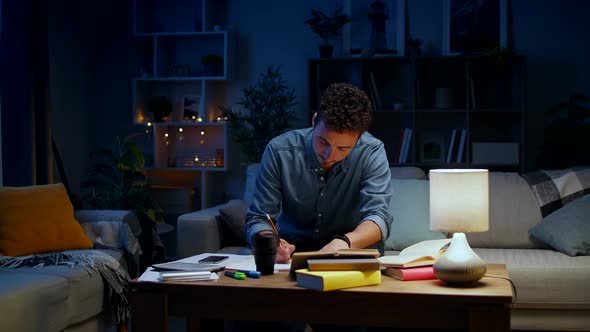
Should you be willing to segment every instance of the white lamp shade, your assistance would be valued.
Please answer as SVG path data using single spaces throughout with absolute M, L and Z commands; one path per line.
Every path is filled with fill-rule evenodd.
M 483 232 L 488 230 L 489 224 L 489 189 L 488 170 L 482 169 L 439 169 L 430 171 L 429 175 L 430 193 L 430 229 L 435 231 L 452 232 Z

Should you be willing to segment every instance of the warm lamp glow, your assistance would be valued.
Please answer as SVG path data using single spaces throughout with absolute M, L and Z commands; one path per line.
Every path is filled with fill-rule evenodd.
M 452 232 L 481 232 L 488 231 L 489 217 L 488 171 L 479 169 L 444 169 L 444 170 L 430 170 L 430 229 L 435 231 Z
M 489 189 L 488 170 L 480 169 L 443 169 L 439 170 L 431 170 L 429 175 L 430 193 L 430 230 L 454 232 L 450 246 L 434 265 L 434 271 L 437 278 L 451 284 L 471 283 L 480 279 L 485 275 L 486 267 L 482 259 L 471 249 L 463 232 L 480 232 L 487 231 L 489 226 Z

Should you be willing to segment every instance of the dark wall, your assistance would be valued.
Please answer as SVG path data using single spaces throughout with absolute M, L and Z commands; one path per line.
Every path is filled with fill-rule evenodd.
M 54 133 L 60 146 L 69 176 L 75 191 L 88 165 L 86 153 L 100 147 L 113 146 L 116 136 L 137 130 L 132 125 L 132 78 L 135 71 L 132 28 L 132 1 L 108 0 L 94 3 L 93 7 L 71 0 L 51 0 L 51 53 L 55 111 L 54 120 Z M 582 0 L 509 0 L 511 17 L 509 28 L 509 45 L 527 58 L 527 68 L 528 164 L 534 164 L 543 135 L 543 111 L 572 92 L 579 92 L 590 95 L 590 63 L 586 60 L 590 50 L 584 36 L 590 29 L 590 2 Z M 308 85 L 307 58 L 317 57 L 318 40 L 302 22 L 309 16 L 309 8 L 332 10 L 342 1 L 317 2 L 312 0 L 281 2 L 269 0 L 254 0 L 248 1 L 228 0 L 228 28 L 231 38 L 230 52 L 231 80 L 228 85 L 228 103 L 236 108 L 243 88 L 251 84 L 269 64 L 280 65 L 287 83 L 296 90 L 298 104 L 296 109 L 301 119 L 298 126 L 307 126 L 309 122 L 307 109 Z M 442 1 L 438 0 L 408 0 L 409 26 L 413 37 L 424 39 L 433 52 L 439 52 L 442 39 Z M 226 190 L 228 197 L 241 197 L 245 168 L 234 159 Z

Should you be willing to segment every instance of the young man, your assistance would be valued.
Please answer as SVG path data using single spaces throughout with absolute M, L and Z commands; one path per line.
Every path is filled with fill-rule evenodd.
M 339 83 L 330 85 L 322 96 L 319 112 L 315 113 L 312 120 L 313 128 L 290 131 L 271 140 L 265 149 L 256 183 L 254 199 L 246 215 L 246 236 L 251 245 L 256 233 L 271 233 L 272 229 L 266 218 L 266 213 L 278 221 L 280 240 L 276 262 L 287 262 L 294 251 L 326 250 L 330 251 L 345 248 L 357 248 L 376 247 L 383 253 L 383 241 L 388 237 L 392 218 L 389 208 L 390 196 L 390 170 L 383 143 L 366 132 L 370 124 L 370 103 L 366 94 L 360 89 L 348 84 Z

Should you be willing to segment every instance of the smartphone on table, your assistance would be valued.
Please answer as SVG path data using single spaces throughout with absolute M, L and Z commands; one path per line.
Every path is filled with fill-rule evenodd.
M 225 256 L 209 255 L 199 260 L 198 263 L 203 264 L 219 264 L 228 260 L 229 258 L 229 256 Z

